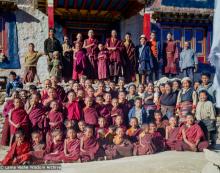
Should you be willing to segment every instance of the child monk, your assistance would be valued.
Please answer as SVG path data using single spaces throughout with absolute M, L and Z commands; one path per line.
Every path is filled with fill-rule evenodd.
M 142 128 L 142 132 L 139 134 L 139 138 L 138 143 L 134 145 L 134 150 L 133 154 L 136 155 L 145 155 L 154 154 L 156 151 L 156 147 L 153 142 L 152 140 L 152 136 L 149 132 L 149 125 L 147 124 L 143 124 L 141 128 Z
M 64 148 L 62 137 L 62 131 L 60 129 L 56 129 L 52 131 L 52 142 L 48 143 L 46 147 L 46 155 L 44 157 L 45 163 L 50 163 L 50 162 L 54 163 L 58 163 L 61 162 L 60 158 L 60 154 L 61 154 Z
M 97 138 L 99 138 L 99 133 L 98 133 L 101 129 L 103 132 L 105 137 L 106 132 L 107 134 L 108 129 L 106 125 L 106 119 L 103 117 L 99 117 L 98 120 L 98 127 L 95 128 L 95 132 L 97 133 L 95 133 Z
M 50 130 L 57 129 L 62 129 L 63 127 L 63 120 L 64 120 L 62 112 L 59 111 L 59 106 L 57 101 L 52 101 L 50 105 L 51 109 L 51 110 L 48 114 L 49 123 L 50 127 Z
M 93 135 L 93 131 L 92 127 L 88 126 L 86 126 L 85 129 L 84 134 L 80 141 L 80 153 L 81 161 L 84 162 L 95 160 L 97 157 L 99 148 L 99 144 L 98 143 Z
M 126 131 L 126 135 L 127 135 L 130 141 L 134 143 L 135 141 L 136 143 L 138 139 L 137 139 L 141 131 L 141 130 L 138 125 L 138 119 L 136 117 L 132 117 L 130 120 L 130 128 Z
M 104 100 L 102 96 L 97 96 L 96 99 L 96 109 L 99 115 L 99 116 L 103 116 L 106 120 L 106 125 L 108 125 L 112 124 L 112 120 L 111 116 L 110 111 L 106 105 L 104 104 Z
M 86 107 L 83 110 L 84 119 L 86 124 L 93 126 L 96 126 L 98 121 L 98 113 L 96 109 L 94 107 L 93 103 L 93 99 L 89 97 L 86 97 L 85 99 L 85 103 Z
M 175 146 L 177 139 L 177 135 L 179 132 L 179 127 L 177 125 L 177 121 L 175 117 L 170 117 L 169 122 L 169 124 L 166 128 L 166 132 L 165 141 L 166 149 L 169 150 L 175 150 Z
M 51 89 L 52 84 L 50 80 L 48 79 L 47 78 L 44 82 L 44 87 L 41 91 L 41 94 L 42 102 L 46 99 L 48 98 L 48 91 L 50 87 Z
M 76 132 L 73 128 L 69 128 L 67 131 L 67 136 L 64 142 L 64 149 L 62 153 L 60 154 L 60 158 L 57 160 L 63 160 L 61 161 L 65 163 L 68 162 L 75 162 L 79 160 L 80 158 L 80 141 L 77 137 L 77 133 Z
M 153 144 L 154 144 L 156 148 L 156 152 L 160 152 L 164 150 L 165 145 L 164 143 L 164 139 L 160 133 L 160 132 L 157 131 L 157 128 L 155 123 L 150 123 L 149 126 L 149 132 L 151 135 Z
M 31 125 L 33 130 L 38 130 L 46 132 L 47 128 L 48 129 L 47 125 L 46 114 L 46 110 L 43 105 L 41 102 L 40 104 L 41 98 L 40 94 L 32 94 L 30 102 L 30 107 L 27 111 L 27 112 L 29 116 L 30 122 L 31 120 Z
M 14 165 L 22 165 L 27 164 L 28 160 L 29 162 L 29 157 L 28 153 L 30 150 L 30 143 L 25 140 L 25 136 L 23 131 L 21 130 L 17 130 L 15 134 L 16 139 L 14 143 L 13 143 L 4 159 L 1 162 L 3 166 Z
M 32 145 L 30 153 L 29 151 L 30 159 L 32 162 L 32 164 L 39 164 L 43 163 L 43 159 L 45 151 L 45 147 L 46 147 L 44 143 L 42 141 L 42 136 L 40 132 L 38 131 L 33 131 L 31 137 L 32 135 Z
M 19 95 L 18 91 L 13 91 L 12 94 L 11 99 L 5 102 L 4 106 L 3 107 L 3 111 L 2 113 L 5 118 L 5 119 L 2 131 L 1 144 L 1 145 L 5 146 L 9 145 L 9 140 L 7 139 L 10 139 L 10 125 L 8 119 L 8 115 L 12 108 L 13 110 L 14 106 L 14 99 L 19 97 Z
M 79 104 L 76 100 L 76 95 L 74 91 L 70 91 L 68 94 L 67 99 L 68 97 L 68 101 L 65 105 L 65 106 L 67 113 L 67 118 L 68 120 L 72 120 L 79 121 L 82 117 L 81 118 L 81 113 Z
M 196 152 L 197 151 L 202 152 L 204 148 L 205 149 L 208 148 L 209 144 L 208 141 L 205 140 L 205 137 L 203 132 L 201 128 L 198 124 L 194 122 L 194 118 L 192 114 L 188 113 L 186 117 L 186 124 L 182 125 L 177 136 L 178 141 L 177 142 L 175 146 L 175 149 L 178 151 L 192 151 Z
M 127 129 L 125 125 L 123 125 L 124 120 L 123 119 L 121 115 L 117 115 L 115 119 L 115 120 L 114 124 L 116 128 L 120 127 L 124 129 L 125 133 Z
M 166 131 L 165 133 L 166 129 L 165 131 L 167 124 L 168 126 L 169 121 L 168 123 L 168 120 L 164 120 L 162 119 L 162 115 L 161 111 L 157 110 L 154 112 L 154 122 L 156 125 L 157 131 L 165 138 Z
M 111 114 L 113 124 L 115 121 L 115 119 L 117 115 L 121 115 L 123 119 L 124 116 L 123 111 L 119 106 L 119 103 L 117 98 L 113 98 L 112 101 L 112 105 Z
M 116 135 L 113 140 L 114 145 L 112 149 L 113 150 L 106 151 L 106 153 L 107 157 L 111 156 L 113 160 L 114 159 L 124 157 L 132 156 L 133 152 L 133 146 L 131 142 L 127 139 L 126 140 L 124 129 L 119 127 L 116 131 Z
M 22 100 L 19 98 L 15 98 L 14 101 L 14 109 L 11 110 L 9 114 L 10 133 L 10 147 L 13 141 L 14 136 L 16 132 L 19 128 L 23 130 L 25 134 L 28 134 L 29 130 L 29 121 L 28 116 L 25 110 L 24 109 Z
M 79 130 L 77 133 L 77 138 L 80 139 L 83 137 L 86 125 L 85 121 L 82 120 L 78 122 L 78 126 Z
M 98 46 L 99 51 L 98 56 L 98 79 L 100 80 L 104 80 L 108 78 L 109 74 L 108 69 L 109 69 L 108 64 L 108 54 L 106 50 L 104 49 L 104 45 L 100 43 Z

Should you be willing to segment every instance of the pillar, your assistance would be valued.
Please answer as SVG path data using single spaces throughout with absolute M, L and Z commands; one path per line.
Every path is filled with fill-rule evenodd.
M 48 15 L 48 27 L 50 28 L 54 28 L 54 0 L 48 0 L 48 5 L 47 9 Z
M 149 13 L 145 13 L 144 15 L 143 22 L 143 32 L 147 38 L 148 39 L 150 39 L 151 25 L 151 21 L 150 20 L 151 18 Z

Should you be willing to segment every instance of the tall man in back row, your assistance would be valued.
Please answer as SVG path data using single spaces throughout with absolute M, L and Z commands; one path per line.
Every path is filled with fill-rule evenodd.
M 48 71 L 50 72 L 52 68 L 52 67 L 53 66 L 49 65 L 51 61 L 53 58 L 53 52 L 55 51 L 59 51 L 57 52 L 62 53 L 62 47 L 58 39 L 57 40 L 54 34 L 55 32 L 56 31 L 52 28 L 50 28 L 49 31 L 49 36 L 44 42 L 44 51 L 46 56 L 47 54 L 48 58 Z

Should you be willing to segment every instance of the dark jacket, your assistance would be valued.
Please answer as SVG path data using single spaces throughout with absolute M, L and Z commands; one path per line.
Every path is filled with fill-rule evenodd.
M 45 54 L 49 55 L 48 54 L 53 52 L 56 51 L 60 51 L 58 52 L 62 53 L 62 47 L 59 41 L 59 40 L 54 37 L 53 40 L 51 38 L 47 38 L 44 43 L 44 50 Z

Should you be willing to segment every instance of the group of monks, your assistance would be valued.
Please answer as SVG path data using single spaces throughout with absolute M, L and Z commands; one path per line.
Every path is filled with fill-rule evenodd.
M 53 76 L 44 82 L 44 88 L 39 90 L 35 86 L 30 86 L 30 90 L 12 91 L 10 99 L 6 102 L 3 112 L 5 119 L 2 135 L 1 144 L 10 146 L 8 153 L 1 162 L 4 165 L 36 164 L 45 163 L 76 162 L 84 162 L 96 160 L 105 160 L 131 156 L 136 155 L 146 155 L 168 150 L 187 151 L 202 151 L 210 145 L 206 138 L 202 129 L 194 119 L 193 113 L 186 113 L 184 121 L 179 121 L 175 114 L 168 117 L 163 115 L 159 108 L 149 115 L 142 105 L 141 92 L 138 97 L 134 85 L 130 86 L 128 95 L 122 79 L 119 80 L 118 87 L 116 87 L 114 81 L 107 85 L 101 81 L 95 86 L 90 79 L 80 78 L 80 82 L 69 81 L 67 89 L 58 84 L 58 78 Z M 130 98 L 133 91 L 136 97 Z M 147 89 L 152 86 L 148 85 Z M 133 113 L 132 109 L 136 110 Z

